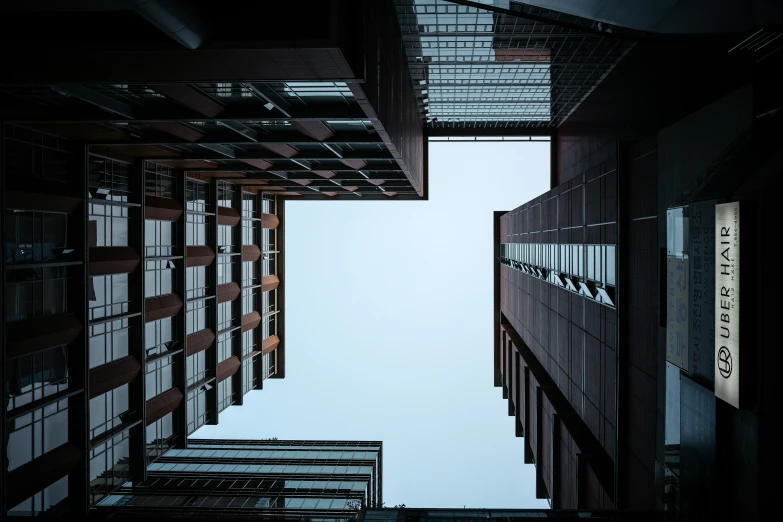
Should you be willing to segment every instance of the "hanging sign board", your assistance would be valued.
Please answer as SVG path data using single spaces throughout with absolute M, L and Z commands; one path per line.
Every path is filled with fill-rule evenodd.
M 740 202 L 715 205 L 715 236 L 715 396 L 739 409 L 740 354 Z

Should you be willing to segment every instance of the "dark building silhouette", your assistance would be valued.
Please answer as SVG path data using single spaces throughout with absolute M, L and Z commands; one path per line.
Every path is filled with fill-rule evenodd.
M 82 514 L 127 481 L 146 483 L 146 469 L 171 448 L 186 449 L 188 436 L 204 424 L 217 424 L 220 412 L 262 386 L 266 378 L 285 378 L 284 289 L 284 202 L 289 199 L 405 200 L 426 198 L 425 140 L 402 50 L 392 4 L 337 1 L 301 7 L 290 3 L 270 7 L 239 2 L 204 9 L 186 2 L 91 4 L 12 3 L 0 6 L 0 52 L 10 67 L 0 78 L 0 139 L 3 247 L 2 370 L 7 408 L 3 409 L 2 512 L 20 514 L 57 513 Z
M 640 40 L 558 128 L 553 140 L 552 190 L 510 211 L 495 213 L 495 386 L 502 387 L 524 448 L 519 460 L 536 465 L 537 496 L 548 499 L 554 509 L 655 509 L 673 519 L 701 519 L 712 516 L 751 520 L 774 508 L 781 461 L 775 412 L 780 394 L 779 351 L 763 348 L 779 344 L 776 328 L 780 282 L 762 276 L 764 260 L 776 257 L 782 221 L 776 210 L 782 164 L 776 143 L 781 134 L 780 93 L 774 88 L 773 71 L 780 67 L 779 32 L 758 26 L 753 31 L 721 36 Z M 720 72 L 728 67 L 734 72 L 728 77 Z
M 147 469 L 147 479 L 142 483 L 124 485 L 96 504 L 95 518 L 175 517 L 208 519 L 216 516 L 235 518 L 249 517 L 342 520 L 353 518 L 360 508 L 382 506 L 382 443 L 357 441 L 211 440 L 189 440 L 187 449 L 171 449 Z

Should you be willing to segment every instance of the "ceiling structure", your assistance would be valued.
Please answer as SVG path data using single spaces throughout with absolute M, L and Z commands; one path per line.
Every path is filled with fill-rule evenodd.
M 561 124 L 634 44 L 632 32 L 609 25 L 508 0 L 484 0 L 479 2 L 442 0 L 395 0 L 398 19 L 421 114 L 428 130 L 482 129 L 503 132 L 523 132 L 538 128 L 553 128 Z
M 229 179 L 233 182 L 288 196 L 360 197 L 365 196 L 396 197 L 418 197 L 416 191 L 362 109 L 349 86 L 342 82 L 300 82 L 244 83 L 215 82 L 211 83 L 127 84 L 10 84 L 0 85 L 0 97 L 5 98 L 8 118 L 30 128 L 69 139 L 90 142 L 92 153 L 128 162 L 141 158 L 188 171 L 191 177 Z

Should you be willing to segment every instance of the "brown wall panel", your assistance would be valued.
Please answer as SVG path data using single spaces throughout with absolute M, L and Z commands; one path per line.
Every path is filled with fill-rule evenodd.
M 262 341 L 262 352 L 264 355 L 273 351 L 276 349 L 280 342 L 278 335 L 273 335 L 268 338 Z
M 193 333 L 187 336 L 187 356 L 193 355 L 197 353 L 210 348 L 214 346 L 215 336 L 214 332 L 209 328 Z
M 218 382 L 221 382 L 227 378 L 235 374 L 240 367 L 241 363 L 238 357 L 233 356 L 219 363 L 217 370 L 217 378 Z
M 150 322 L 177 315 L 180 311 L 183 305 L 182 299 L 176 294 L 167 294 L 159 296 L 147 298 L 145 304 L 145 322 Z
M 176 199 L 147 195 L 145 198 L 145 219 L 164 221 L 178 221 L 182 215 L 183 209 Z
M 242 330 L 243 332 L 251 330 L 258 327 L 261 323 L 262 319 L 261 315 L 256 311 L 254 311 L 249 313 L 242 316 Z
M 58 346 L 69 344 L 79 335 L 83 328 L 81 323 L 74 314 L 62 314 L 58 315 L 40 317 L 23 321 L 6 323 L 6 359 L 10 359 L 33 353 Z
M 242 250 L 242 262 L 253 262 L 258 261 L 261 256 L 261 248 L 257 245 L 243 245 Z
M 210 246 L 187 246 L 186 255 L 186 263 L 187 267 L 192 267 L 207 266 L 212 264 L 215 258 L 215 254 L 213 250 Z
M 62 478 L 76 468 L 78 464 L 83 458 L 83 454 L 74 443 L 66 443 L 19 467 L 8 473 L 7 495 L 6 500 L 8 506 L 14 507 L 26 499 Z
M 91 369 L 89 375 L 89 383 L 90 399 L 94 398 L 116 388 L 129 383 L 134 380 L 139 373 L 141 366 L 137 359 L 131 355 Z
M 224 284 L 218 286 L 218 303 L 222 303 L 226 302 L 233 301 L 239 297 L 241 293 L 241 289 L 237 283 L 233 282 Z
M 107 247 L 91 247 L 89 253 L 88 276 L 101 276 L 115 274 L 121 274 L 134 272 L 138 267 L 140 263 L 140 259 L 138 254 L 133 247 L 113 246 Z
M 238 210 L 228 207 L 222 206 L 218 206 L 218 224 L 228 226 L 237 226 L 240 222 L 240 216 Z
M 262 218 L 262 228 L 273 229 L 278 228 L 280 221 L 276 215 L 263 213 Z
M 146 402 L 146 415 L 145 424 L 149 425 L 173 411 L 179 406 L 182 401 L 184 396 L 181 390 L 175 387 L 170 389 L 163 393 L 151 399 Z
M 262 291 L 267 292 L 278 288 L 280 282 L 277 275 L 268 275 L 263 277 L 262 282 Z

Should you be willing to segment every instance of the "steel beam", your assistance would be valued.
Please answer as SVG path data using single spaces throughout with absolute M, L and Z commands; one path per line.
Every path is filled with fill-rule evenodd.
M 286 117 L 291 117 L 291 107 L 289 103 L 266 85 L 262 83 L 244 83 L 243 86 L 249 89 L 255 94 L 270 104 L 282 114 Z
M 129 275 L 129 293 L 135 310 L 140 315 L 129 322 L 131 332 L 130 355 L 135 356 L 141 366 L 140 374 L 129 386 L 131 409 L 137 412 L 137 418 L 143 421 L 130 429 L 130 450 L 131 477 L 134 482 L 146 481 L 147 448 L 146 441 L 146 428 L 143 423 L 146 418 L 146 361 L 145 289 L 145 267 L 144 259 L 146 252 L 145 190 L 144 161 L 140 160 L 130 166 L 131 202 L 140 204 L 140 207 L 130 208 L 128 244 L 136 249 L 142 261 L 139 269 Z
M 172 150 L 170 155 L 163 154 L 145 157 L 150 161 L 165 160 L 227 160 L 223 154 L 201 150 L 189 152 L 176 151 Z M 345 159 L 359 159 L 369 162 L 375 160 L 394 160 L 388 151 L 379 147 L 372 150 L 344 150 L 341 157 Z M 234 150 L 234 159 L 240 162 L 247 160 L 261 160 L 273 162 L 280 162 L 286 158 L 267 150 L 254 150 Z M 294 158 L 298 160 L 315 161 L 339 161 L 340 157 L 327 150 L 321 151 L 302 151 Z
M 309 145 L 315 143 L 356 144 L 375 144 L 382 145 L 383 142 L 378 135 L 360 131 L 349 131 L 339 132 L 333 137 L 321 142 L 303 135 L 297 132 L 276 132 L 268 134 L 262 134 L 258 141 L 262 143 L 283 143 L 295 146 L 299 144 Z M 117 146 L 128 145 L 162 146 L 187 144 L 192 143 L 188 140 L 182 139 L 176 139 L 168 133 L 158 132 L 153 133 L 148 131 L 138 131 L 142 136 L 137 139 L 103 139 L 90 141 L 90 145 L 113 145 Z M 234 132 L 224 133 L 209 133 L 199 140 L 199 144 L 211 143 L 220 144 L 243 144 L 254 143 L 253 141 Z M 135 130 L 131 127 L 131 133 Z
M 70 107 L 54 109 L 38 105 L 19 103 L 25 99 L 15 98 L 0 105 L 0 112 L 6 120 L 18 122 L 81 123 L 104 123 L 133 121 L 138 122 L 202 121 L 219 123 L 227 121 L 259 121 L 278 122 L 319 120 L 348 121 L 367 120 L 366 116 L 359 106 L 352 104 L 322 103 L 298 108 L 289 116 L 270 115 L 269 110 L 259 103 L 250 104 L 246 103 L 229 106 L 218 112 L 211 110 L 206 114 L 204 108 L 197 110 L 191 107 L 173 103 L 158 107 L 142 107 L 134 108 L 132 114 L 128 107 L 112 98 L 94 92 L 83 86 L 62 87 L 61 94 L 75 97 L 101 108 L 92 110 L 88 107 Z M 107 111 L 122 115 L 123 118 L 112 117 Z
M 118 48 L 99 45 L 87 46 L 65 44 L 57 46 L 33 43 L 23 46 L 12 44 L 0 46 L 0 53 L 4 66 L 0 71 L 0 82 L 21 84 L 40 83 L 107 83 L 114 84 L 145 83 L 262 82 L 316 81 L 351 82 L 359 80 L 335 43 L 324 40 L 293 53 L 287 48 L 231 48 L 227 45 L 217 49 L 173 49 L 169 44 L 155 48 Z
M 96 92 L 89 88 L 81 85 L 53 85 L 49 87 L 54 91 L 66 97 L 72 97 L 78 99 L 95 106 L 105 111 L 116 114 L 128 119 L 133 119 L 134 113 L 132 109 L 127 105 L 119 101 L 112 98 Z
M 221 121 L 220 124 L 247 138 L 252 141 L 256 142 L 259 140 L 257 132 L 246 125 L 238 121 Z
M 199 143 L 199 146 L 212 151 L 216 153 L 220 154 L 227 158 L 234 159 L 235 155 L 233 149 L 221 144 L 207 144 Z

